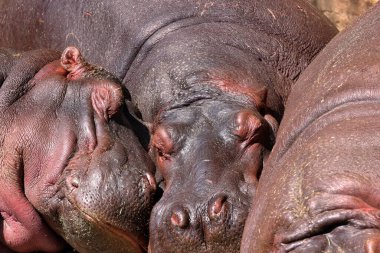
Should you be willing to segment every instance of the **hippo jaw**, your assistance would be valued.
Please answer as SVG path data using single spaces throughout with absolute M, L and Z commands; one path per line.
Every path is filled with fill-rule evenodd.
M 66 234 L 70 233 L 72 235 L 66 237 L 66 239 L 74 248 L 80 252 L 115 252 L 115 249 L 111 247 L 118 245 L 118 249 L 121 252 L 141 253 L 145 252 L 144 245 L 141 241 L 127 231 L 116 228 L 108 224 L 98 220 L 88 215 L 77 206 L 72 204 L 76 211 L 68 214 L 60 221 Z M 87 232 L 90 233 L 92 237 L 101 238 L 102 242 L 97 244 L 95 248 L 89 244 L 84 247 L 82 242 L 86 242 L 86 238 L 80 235 Z M 71 230 L 72 224 L 67 223 L 67 220 L 71 221 L 75 219 L 75 224 L 78 228 L 78 225 L 83 227 L 83 230 L 79 230 L 81 234 L 78 234 L 78 230 Z M 92 244 L 87 237 L 88 242 Z
M 66 230 L 71 230 L 71 222 L 74 220 L 82 226 L 84 230 L 91 234 L 91 241 L 93 237 L 100 238 L 104 242 L 96 244 L 96 247 L 84 248 L 82 242 L 77 243 L 77 242 L 87 238 L 81 234 L 77 234 L 77 227 L 68 235 L 70 244 L 72 244 L 77 251 L 84 252 L 113 252 L 116 250 L 113 247 L 117 245 L 118 252 L 144 253 L 147 248 L 147 232 L 148 216 L 151 205 L 146 207 L 146 210 L 140 211 L 141 219 L 146 219 L 145 229 L 143 224 L 137 224 L 141 227 L 141 231 L 136 232 L 136 226 L 132 221 L 118 224 L 116 222 L 101 216 L 96 210 L 91 210 L 89 206 L 85 206 L 81 198 L 85 198 L 85 196 L 77 196 L 81 193 L 74 192 L 77 190 L 73 190 L 66 195 L 67 201 L 65 205 L 70 206 L 63 209 L 70 209 L 69 214 L 61 215 L 60 220 L 61 223 Z M 116 205 L 114 207 L 115 210 L 119 209 L 119 215 L 123 212 L 128 212 L 128 207 Z
M 78 231 L 71 231 L 73 237 L 69 239 L 73 247 L 80 252 L 92 252 L 96 251 L 107 252 L 110 248 L 105 247 L 113 245 L 117 242 L 118 249 L 122 252 L 140 253 L 144 253 L 146 249 L 146 243 L 144 238 L 138 238 L 131 233 L 125 229 L 122 229 L 112 225 L 103 220 L 100 220 L 96 217 L 90 214 L 86 213 L 86 210 L 81 209 L 82 207 L 78 206 L 77 203 L 68 200 L 72 207 L 75 211 L 61 219 L 61 223 L 66 231 L 70 231 L 71 224 L 67 223 L 68 220 L 76 219 L 76 224 L 82 224 L 83 227 L 86 227 L 87 231 L 96 231 L 95 236 L 101 239 L 106 242 L 103 247 L 89 248 L 83 246 L 83 242 L 77 243 L 78 238 L 74 238 L 78 236 L 75 232 Z M 83 237 L 79 234 L 79 238 L 83 239 Z M 110 252 L 114 251 L 112 247 Z M 72 219 L 67 219 L 69 216 Z M 93 235 L 95 233 L 89 232 Z M 118 240 L 112 240 L 116 238 Z

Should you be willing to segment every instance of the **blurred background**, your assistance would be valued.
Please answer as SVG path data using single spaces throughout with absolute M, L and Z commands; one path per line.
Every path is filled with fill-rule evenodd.
M 368 9 L 378 2 L 380 0 L 307 0 L 312 4 L 322 11 L 336 26 L 339 30 L 343 30 L 346 26 L 352 23 L 356 18 L 364 13 Z

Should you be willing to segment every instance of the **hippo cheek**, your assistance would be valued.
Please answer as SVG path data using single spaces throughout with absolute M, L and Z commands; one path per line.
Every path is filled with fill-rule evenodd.
M 80 176 L 75 175 L 71 175 L 66 178 L 67 198 L 67 206 L 65 209 L 70 211 L 61 214 L 61 218 L 67 239 L 72 246 L 81 252 L 143 252 L 147 247 L 148 239 L 148 224 L 150 213 L 154 203 L 154 195 L 156 187 L 153 177 L 149 174 L 142 174 L 139 170 L 128 167 L 122 170 L 112 170 L 107 166 L 100 166 L 98 167 L 90 168 L 87 173 Z M 86 245 L 84 242 L 88 241 L 89 248 L 84 249 L 82 245 Z
M 191 252 L 207 253 L 216 252 L 221 253 L 226 252 L 227 253 L 239 252 L 239 247 L 245 221 L 248 214 L 248 206 L 242 203 L 248 201 L 248 198 L 238 200 L 224 193 L 220 193 L 205 199 L 204 201 L 204 197 L 192 200 L 178 196 L 171 196 L 171 200 L 163 199 L 155 206 L 152 212 L 150 224 L 150 232 L 149 253 L 164 252 L 170 253 Z

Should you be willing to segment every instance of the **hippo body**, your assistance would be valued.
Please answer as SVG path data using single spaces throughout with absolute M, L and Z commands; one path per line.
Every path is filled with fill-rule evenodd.
M 61 238 L 65 239 L 72 247 L 80 252 L 145 252 L 148 241 L 148 224 L 150 212 L 153 206 L 156 185 L 152 174 L 154 167 L 147 154 L 132 131 L 126 116 L 124 92 L 118 80 L 105 70 L 85 62 L 76 48 L 68 48 L 62 55 L 61 61 L 58 60 L 60 56 L 56 51 L 40 49 L 28 52 L 19 52 L 7 49 L 0 49 L 0 185 L 0 206 L 1 216 L 0 249 L 4 247 L 13 252 L 61 252 L 66 244 Z
M 253 207 L 246 223 L 241 249 L 241 253 L 292 252 L 337 252 L 358 253 L 380 252 L 380 137 L 379 133 L 380 123 L 380 5 L 377 5 L 356 23 L 335 37 L 315 59 L 303 73 L 295 85 L 288 99 L 284 117 L 277 136 L 277 140 L 261 177 Z M 304 84 L 309 84 L 309 90 L 304 89 Z
M 280 78 L 295 79 L 310 60 L 337 31 L 327 20 L 301 0 L 274 1 L 254 0 L 256 1 L 242 0 L 237 1 L 219 0 L 211 3 L 206 0 L 187 0 L 183 1 L 173 0 L 139 1 L 135 0 L 106 2 L 99 0 L 84 2 L 72 0 L 54 1 L 32 0 L 27 3 L 21 0 L 2 0 L 0 11 L 2 17 L 0 21 L 2 36 L 0 46 L 24 50 L 47 47 L 62 51 L 67 45 L 82 48 L 89 61 L 102 66 L 120 78 L 124 78 L 129 71 L 133 62 L 138 62 L 155 43 L 178 30 L 189 27 L 212 23 L 230 24 L 226 27 L 213 26 L 201 32 L 220 31 L 214 44 L 223 43 L 226 36 L 235 38 L 230 46 L 252 54 L 252 58 L 278 67 Z M 277 92 L 279 97 L 286 97 L 289 90 L 284 91 L 284 85 L 279 85 Z M 204 43 L 197 38 L 195 33 L 193 40 Z M 291 48 L 280 48 L 286 44 Z M 18 18 L 22 12 L 24 19 Z M 202 40 L 208 40 L 207 36 Z
M 61 50 L 69 44 L 83 49 L 91 62 L 104 66 L 123 80 L 123 84 L 128 88 L 142 118 L 150 129 L 150 151 L 159 170 L 157 177 L 165 191 L 161 200 L 153 211 L 150 228 L 150 252 L 238 252 L 243 226 L 264 160 L 273 144 L 278 123 L 283 112 L 285 101 L 292 85 L 301 72 L 337 31 L 327 19 L 302 0 L 241 0 L 237 1 L 221 0 L 211 2 L 207 0 L 81 1 L 51 1 L 33 0 L 27 3 L 20 0 L 2 0 L 3 17 L 0 21 L 4 39 L 0 41 L 0 45 L 25 49 L 47 47 Z M 20 19 L 17 13 L 23 13 L 24 18 Z

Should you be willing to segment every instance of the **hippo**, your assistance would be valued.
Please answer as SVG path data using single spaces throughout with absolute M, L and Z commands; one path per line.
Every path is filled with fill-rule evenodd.
M 319 13 L 303 1 L 217 1 L 200 9 L 197 16 L 192 19 L 183 19 L 160 29 L 145 42 L 128 71 L 123 82 L 128 89 L 150 131 L 150 153 L 157 167 L 157 180 L 165 193 L 154 207 L 151 215 L 149 253 L 213 252 L 226 253 L 238 252 L 245 222 L 265 160 L 273 146 L 278 125 L 281 119 L 285 102 L 292 85 L 302 70 L 336 33 L 336 29 Z
M 222 252 L 238 252 L 244 224 L 263 164 L 274 143 L 278 124 L 282 116 L 286 100 L 292 85 L 306 66 L 337 32 L 336 28 L 318 11 L 302 0 L 216 0 L 186 0 L 70 1 L 52 1 L 32 0 L 27 4 L 20 0 L 2 0 L 2 33 L 4 38 L 0 45 L 26 49 L 49 47 L 59 50 L 70 44 L 81 47 L 92 62 L 104 66 L 121 79 L 130 92 L 135 110 L 132 114 L 145 123 L 149 132 L 140 138 L 144 141 L 158 169 L 156 178 L 164 193 L 151 213 L 149 251 L 153 253 L 197 252 L 201 253 Z M 24 19 L 19 18 L 18 13 L 23 13 Z
M 357 22 L 336 36 L 322 51 L 302 74 L 290 93 L 281 125 L 278 132 L 276 143 L 268 159 L 258 185 L 257 194 L 245 226 L 241 249 L 241 253 L 294 252 L 300 253 L 327 252 L 366 253 L 380 252 L 380 137 L 377 129 L 380 129 L 380 5 L 378 4 Z
M 0 236 L 1 252 L 60 252 L 67 247 L 66 241 L 78 252 L 112 252 L 143 253 L 147 250 L 149 216 L 155 201 L 156 187 L 153 163 L 133 132 L 129 121 L 125 101 L 129 96 L 118 79 L 103 68 L 87 63 L 77 48 L 69 47 L 60 55 L 57 51 L 42 49 L 24 52 L 2 48 L 0 54 L 0 182 L 0 219 L 1 227 Z

